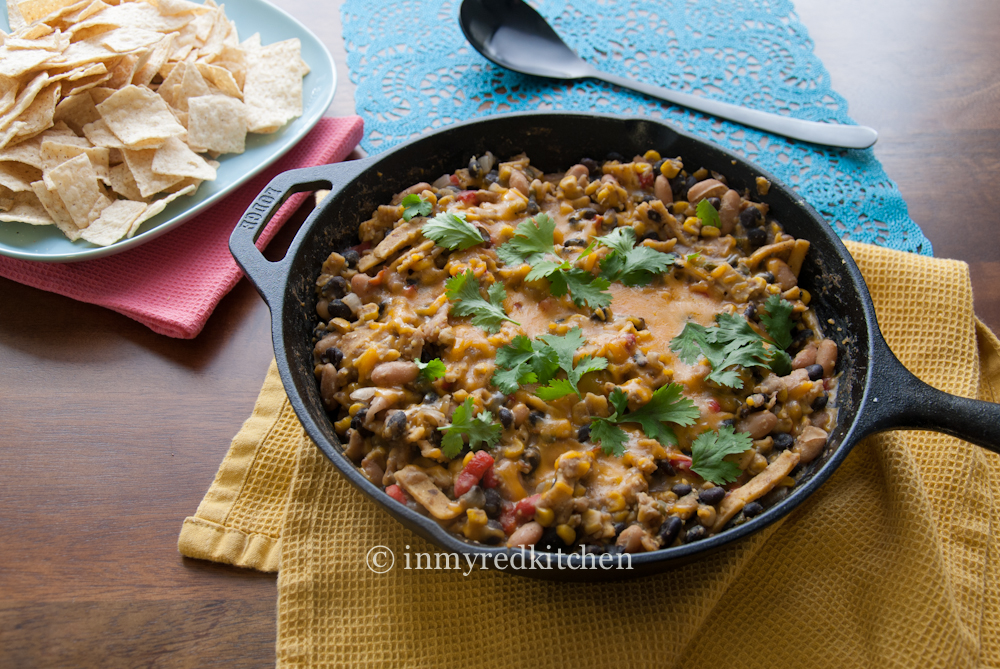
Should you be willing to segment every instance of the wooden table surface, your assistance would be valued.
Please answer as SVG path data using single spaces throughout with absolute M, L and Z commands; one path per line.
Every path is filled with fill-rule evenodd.
M 96 667 L 269 666 L 274 662 L 276 576 L 181 558 L 175 546 L 182 519 L 194 512 L 233 436 L 249 413 L 272 355 L 267 308 L 245 280 L 224 298 L 201 335 L 189 342 L 161 336 L 117 313 L 0 279 L 0 536 L 0 667 L 92 666 Z M 849 102 L 852 117 L 881 131 L 875 152 L 909 204 L 910 214 L 933 243 L 935 255 L 969 262 L 978 316 L 1000 332 L 1000 111 L 1000 7 L 995 0 L 841 0 L 796 0 L 796 6 L 837 89 Z M 330 115 L 354 113 L 353 88 L 348 75 L 337 4 L 304 0 L 274 1 L 309 26 L 334 53 L 340 81 Z M 286 226 L 272 248 L 287 245 L 295 226 Z

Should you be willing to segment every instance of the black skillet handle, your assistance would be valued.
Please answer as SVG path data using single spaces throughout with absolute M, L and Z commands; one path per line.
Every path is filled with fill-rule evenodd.
M 282 261 L 272 262 L 265 259 L 255 244 L 261 233 L 282 204 L 293 194 L 322 189 L 331 189 L 331 196 L 340 190 L 369 164 L 369 160 L 357 160 L 287 171 L 277 175 L 258 195 L 243 215 L 230 237 L 229 248 L 237 263 L 257 289 L 269 307 L 273 307 L 281 296 L 286 279 L 284 265 L 291 260 L 293 254 L 291 248 Z
M 921 381 L 897 359 L 881 336 L 875 336 L 872 360 L 873 379 L 865 397 L 859 426 L 861 435 L 896 429 L 927 430 L 949 434 L 1000 454 L 1000 404 L 969 399 L 942 392 Z

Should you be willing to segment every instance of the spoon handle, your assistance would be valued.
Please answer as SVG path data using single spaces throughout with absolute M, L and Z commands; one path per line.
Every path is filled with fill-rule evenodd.
M 868 148 L 876 142 L 878 136 L 875 130 L 866 126 L 855 126 L 802 120 L 747 108 L 646 84 L 593 69 L 588 76 L 698 111 L 787 137 L 827 146 L 856 149 Z

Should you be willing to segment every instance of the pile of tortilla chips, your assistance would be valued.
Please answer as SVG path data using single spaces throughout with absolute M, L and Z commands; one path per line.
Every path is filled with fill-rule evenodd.
M 215 180 L 219 154 L 244 152 L 246 132 L 271 133 L 302 113 L 302 77 L 310 70 L 301 58 L 298 38 L 263 46 L 256 34 L 240 44 L 235 26 L 212 0 L 202 5 L 183 0 L 7 0 L 12 34 L 0 33 L 0 220 L 57 226 L 71 241 L 79 238 L 104 247 L 132 234 L 176 197 L 192 194 L 203 180 Z

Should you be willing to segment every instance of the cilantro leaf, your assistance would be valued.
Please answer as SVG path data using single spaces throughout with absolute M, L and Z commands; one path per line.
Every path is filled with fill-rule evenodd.
M 514 265 L 525 263 L 534 265 L 547 253 L 554 253 L 554 233 L 556 226 L 555 221 L 546 214 L 539 214 L 533 218 L 522 222 L 516 229 L 513 237 L 497 249 L 498 256 L 505 264 Z
M 502 321 L 506 320 L 521 325 L 507 316 L 503 308 L 503 301 L 507 295 L 502 283 L 494 283 L 487 291 L 488 301 L 480 295 L 479 284 L 471 269 L 465 272 L 448 279 L 445 284 L 447 297 L 452 303 L 450 311 L 457 316 L 473 316 L 472 323 L 490 333 L 498 332 Z
M 576 351 L 586 341 L 579 327 L 575 328 L 563 336 L 545 335 L 533 341 L 522 335 L 515 337 L 512 342 L 498 350 L 496 361 L 497 368 L 490 382 L 505 394 L 515 392 L 520 384 L 531 383 L 543 384 L 536 391 L 538 396 L 545 400 L 551 400 L 575 393 L 579 396 L 578 384 L 586 373 L 606 368 L 608 361 L 602 357 L 583 356 L 577 366 L 573 364 Z M 555 374 L 561 369 L 567 373 L 567 379 L 554 379 Z
M 683 385 L 672 383 L 655 390 L 649 401 L 637 410 L 618 416 L 616 422 L 632 422 L 639 423 L 647 437 L 655 439 L 665 446 L 677 444 L 677 439 L 672 428 L 663 423 L 672 423 L 683 427 L 692 425 L 700 415 L 700 411 L 691 399 L 682 396 Z
M 423 199 L 420 195 L 414 194 L 408 194 L 403 198 L 402 203 L 404 209 L 402 217 L 405 221 L 409 221 L 416 216 L 427 216 L 433 211 L 433 205 L 428 201 Z
M 612 455 L 616 457 L 622 457 L 625 453 L 625 448 L 624 446 L 628 439 L 627 433 L 620 428 L 612 424 L 609 420 L 601 418 L 593 418 L 591 423 L 590 438 L 592 442 L 599 443 L 604 453 L 608 455 Z
M 620 227 L 595 241 L 613 250 L 601 262 L 602 276 L 609 281 L 620 281 L 627 286 L 639 286 L 649 284 L 657 275 L 661 274 L 674 263 L 674 255 L 663 253 L 644 245 L 636 245 L 636 237 L 634 229 L 630 227 Z
M 490 382 L 502 392 L 509 395 L 517 391 L 519 384 L 537 382 L 537 374 L 532 369 L 531 362 L 536 353 L 532 346 L 532 342 L 525 335 L 517 335 L 511 343 L 498 349 L 496 359 L 496 370 Z
M 561 270 L 565 270 L 569 269 L 569 262 L 557 262 L 549 260 L 541 260 L 532 265 L 532 269 L 525 278 L 525 281 L 533 281 L 542 278 L 549 278 Z
M 720 219 L 719 214 L 715 207 L 706 199 L 699 202 L 696 208 L 696 215 L 702 221 L 702 225 L 720 227 Z
M 446 457 L 453 458 L 459 454 L 464 446 L 466 436 L 471 450 L 478 450 L 482 448 L 488 448 L 498 443 L 503 429 L 501 424 L 493 422 L 493 414 L 489 411 L 482 411 L 473 419 L 473 401 L 471 397 L 467 397 L 464 403 L 455 409 L 450 425 L 437 428 L 446 433 L 442 441 L 442 451 Z M 485 444 L 480 448 L 479 443 Z
M 420 376 L 429 381 L 433 381 L 443 377 L 446 372 L 446 366 L 439 358 L 435 358 L 425 363 L 418 360 L 414 361 L 420 371 Z
M 568 379 L 552 379 L 547 385 L 537 388 L 536 395 L 540 398 L 547 401 L 557 399 L 577 392 L 575 385 Z
M 742 453 L 752 447 L 752 437 L 747 433 L 736 433 L 733 427 L 726 426 L 715 432 L 704 432 L 693 441 L 691 450 L 692 462 L 691 469 L 705 480 L 718 484 L 734 482 L 742 472 L 736 464 L 722 459 L 727 455 Z
M 423 225 L 422 231 L 424 236 L 434 241 L 439 245 L 449 249 L 465 250 L 485 241 L 477 228 L 467 221 L 463 213 L 442 212 Z
M 686 364 L 695 364 L 700 353 L 710 362 L 712 370 L 707 379 L 728 387 L 739 389 L 743 387 L 743 382 L 737 370 L 729 369 L 735 366 L 750 367 L 754 366 L 769 367 L 776 357 L 777 349 L 765 349 L 765 340 L 741 317 L 728 314 L 717 314 L 716 319 L 717 327 L 709 328 L 690 322 L 686 323 L 683 331 L 671 341 L 670 347 Z
M 616 387 L 608 397 L 609 402 L 614 409 L 614 413 L 605 418 L 593 416 L 591 426 L 591 439 L 602 442 L 602 448 L 606 454 L 613 454 L 619 457 L 625 452 L 623 446 L 628 436 L 619 428 L 612 426 L 624 423 L 638 423 L 647 437 L 656 439 L 665 446 L 676 445 L 677 439 L 673 429 L 663 423 L 671 423 L 681 426 L 691 426 L 700 415 L 700 411 L 692 400 L 682 395 L 683 385 L 671 383 L 656 390 L 649 401 L 635 411 L 628 413 L 628 396 L 622 389 Z M 609 445 L 605 446 L 603 439 L 609 439 Z
M 778 347 L 783 350 L 788 348 L 793 341 L 791 333 L 795 323 L 790 319 L 794 308 L 790 302 L 777 295 L 771 295 L 764 303 L 759 319 L 764 326 L 768 334 Z
M 585 270 L 574 267 L 560 273 L 564 284 L 574 302 L 579 308 L 585 304 L 592 309 L 603 308 L 611 305 L 612 297 L 607 288 L 611 285 L 608 280 L 600 276 L 595 277 Z M 559 296 L 565 293 L 557 293 L 553 285 L 553 295 Z

